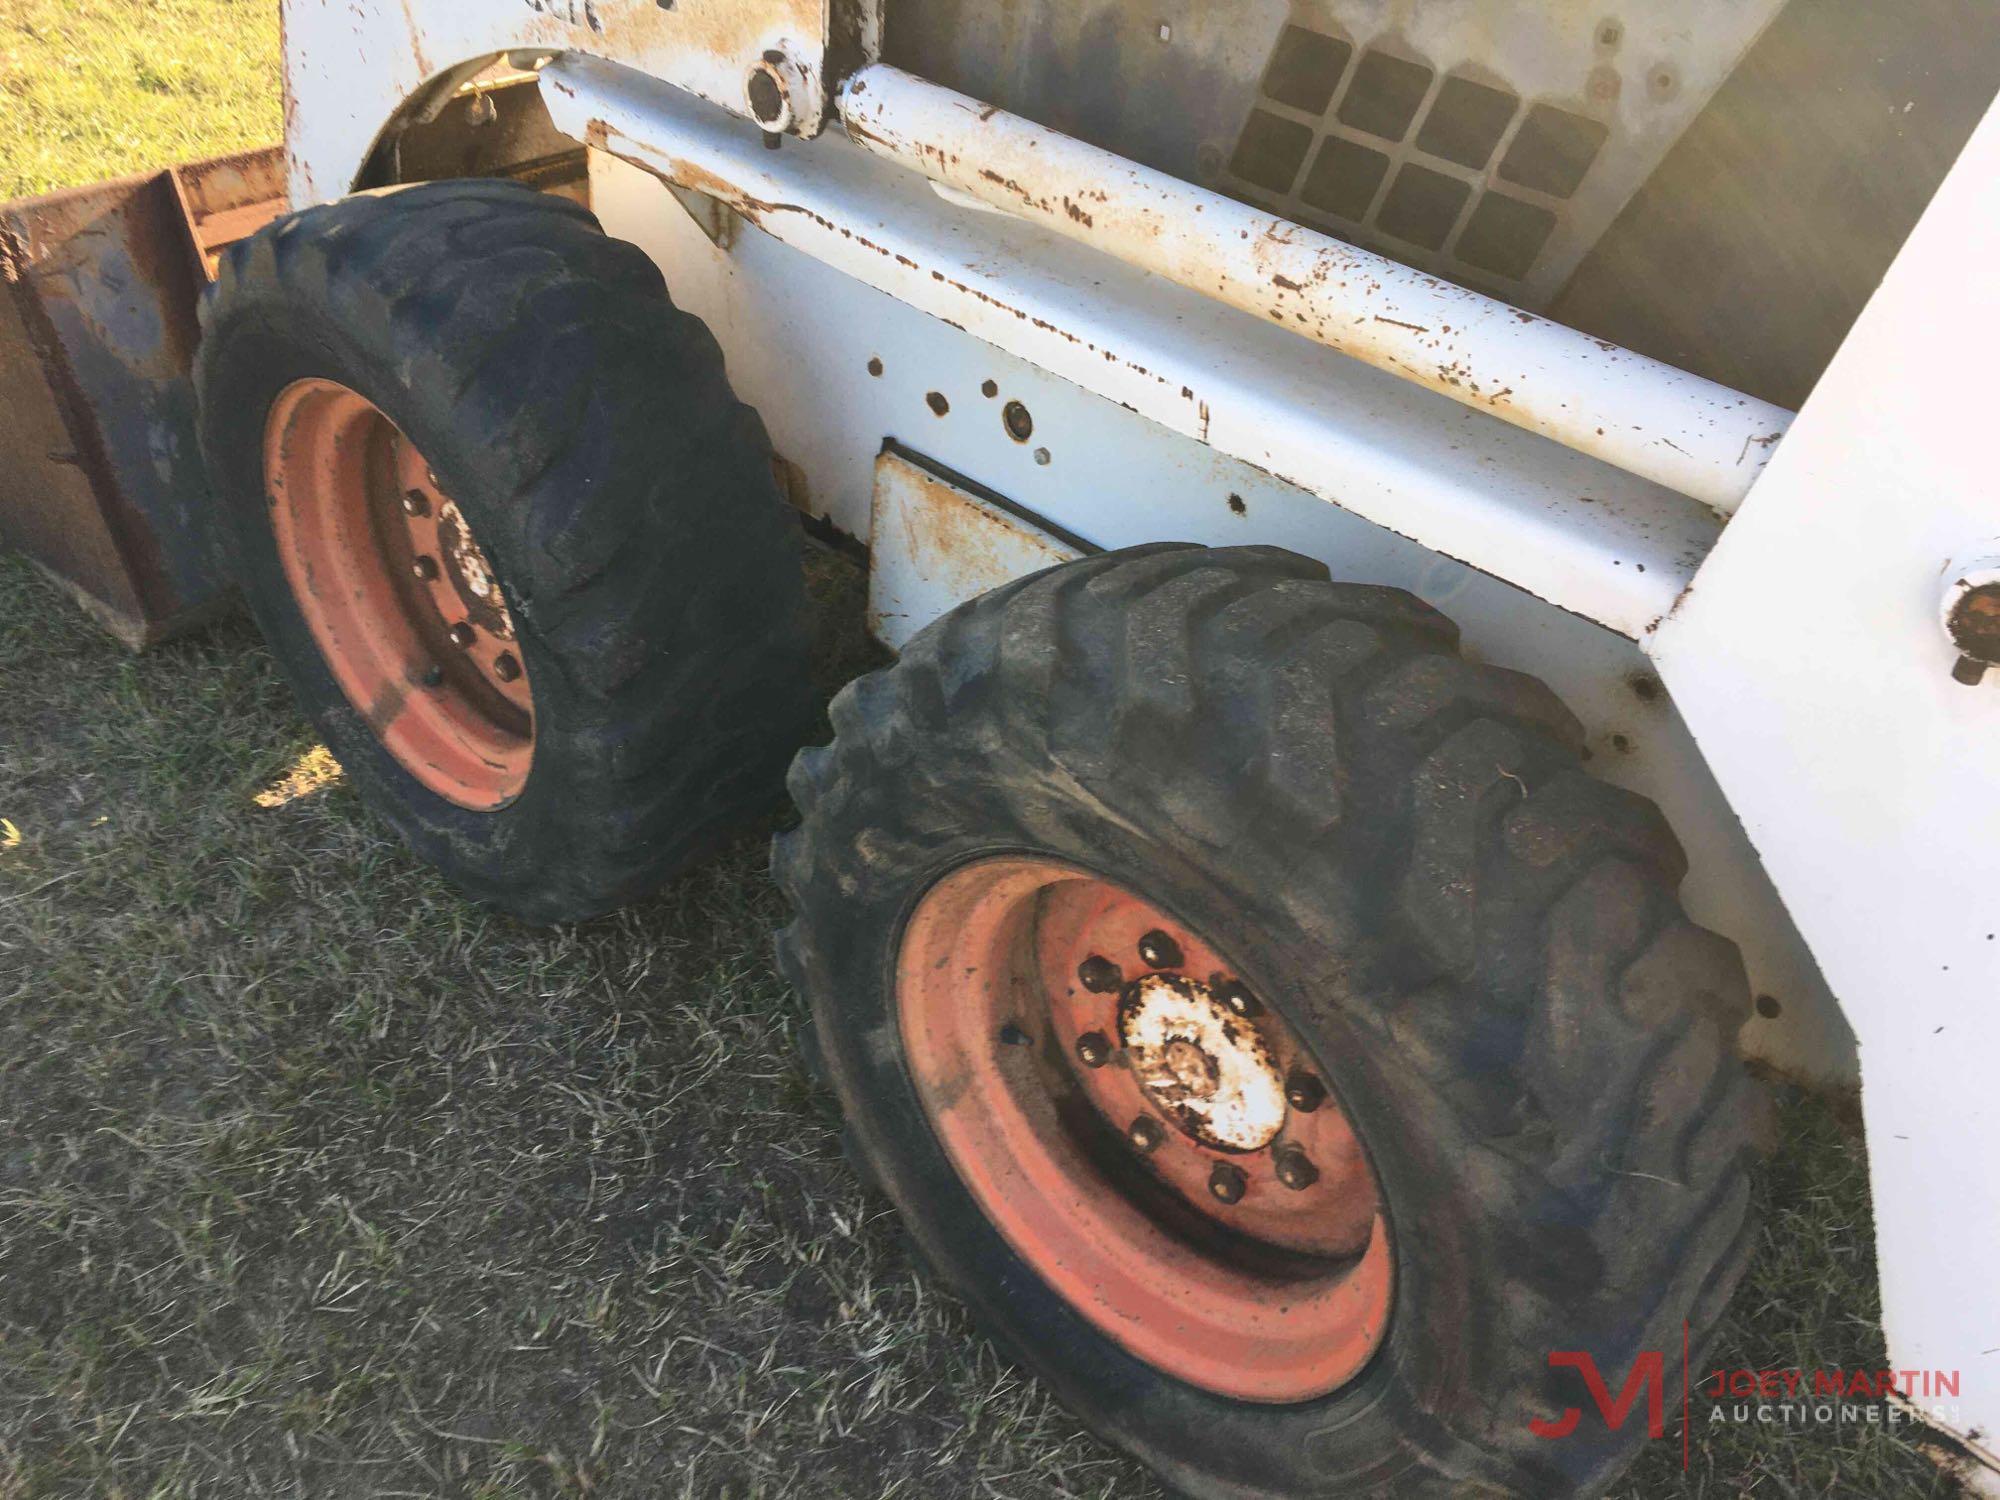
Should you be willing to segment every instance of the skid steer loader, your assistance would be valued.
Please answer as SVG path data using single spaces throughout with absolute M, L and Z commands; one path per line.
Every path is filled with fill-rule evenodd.
M 474 898 L 541 922 L 585 918 L 643 894 L 789 792 L 803 817 L 773 851 L 796 916 L 777 941 L 861 1165 L 896 1203 L 935 1274 L 1096 1432 L 1197 1497 L 1601 1494 L 1689 1389 L 1747 1258 L 1767 1100 L 1752 1070 L 1862 1091 L 1887 1334 L 1901 1399 L 2000 1494 L 2000 1307 L 1985 1260 L 2000 1236 L 2000 851 L 2000 501 L 1984 446 L 1987 357 L 2000 329 L 2000 22 L 1964 0 L 1869 8 L 1802 0 L 1544 0 L 286 0 L 284 148 L 0 209 L 0 528 L 138 646 L 241 594 L 328 745 L 380 815 Z M 834 701 L 832 744 L 812 745 L 800 533 L 866 555 L 871 630 L 899 656 Z

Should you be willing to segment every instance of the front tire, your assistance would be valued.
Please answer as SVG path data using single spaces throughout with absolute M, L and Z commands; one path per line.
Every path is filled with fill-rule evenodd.
M 777 489 L 762 423 L 730 391 L 718 346 L 699 320 L 673 307 L 657 269 L 638 248 L 604 237 L 590 213 L 565 200 L 499 181 L 435 183 L 305 210 L 229 250 L 204 309 L 197 373 L 204 453 L 215 480 L 231 568 L 303 707 L 365 799 L 418 852 L 472 896 L 538 922 L 590 917 L 645 893 L 771 805 L 812 714 L 797 528 Z
M 896 1202 L 927 1259 L 984 1323 L 1098 1433 L 1196 1497 L 1558 1496 L 1599 1494 L 1646 1437 L 1644 1415 L 1612 1431 L 1553 1352 L 1588 1351 L 1611 1382 L 1658 1349 L 1668 1391 L 1714 1328 L 1749 1254 L 1752 1144 L 1763 1101 L 1731 1049 L 1749 997 L 1733 946 L 1687 921 L 1674 897 L 1684 858 L 1651 804 L 1584 775 L 1579 725 L 1538 681 L 1461 660 L 1451 624 L 1403 592 L 1330 583 L 1320 565 L 1276 550 L 1157 546 L 1081 560 L 1015 583 L 955 610 L 834 703 L 835 743 L 800 754 L 790 782 L 804 822 L 777 842 L 774 863 L 798 916 L 778 940 L 782 967 L 812 1004 L 817 1043 L 864 1168 Z M 1157 1080 L 1153 1058 L 1125 1031 L 1082 1046 L 1075 1017 L 1169 981 L 1185 994 L 1249 995 L 1264 1044 L 1303 1049 L 1365 1157 L 1326 1201 L 1346 1227 L 1320 1238 L 1226 1214 L 1309 1197 L 1242 1152 L 1304 1141 L 1300 1100 L 1276 1136 L 1177 1142 L 1228 1185 L 1220 1212 L 1179 1169 L 1155 1171 L 1160 1130 L 1092 1109 L 1107 1073 Z M 1310 1360 L 1287 1348 L 1284 1308 L 1366 1280 L 1370 1191 L 1393 1259 L 1386 1327 L 1330 1321 L 1316 1339 L 1369 1339 L 1359 1360 Z M 1144 911 L 1175 940 L 1142 949 L 1116 921 L 1090 930 L 1120 973 L 1068 967 L 1080 880 Z M 1186 1098 L 1236 1066 L 1209 1020 L 1185 1025 L 1181 1083 L 1146 1102 L 1170 1130 Z M 1257 1279 L 1279 1289 L 1271 1337 L 1229 1342 L 1196 1308 Z M 1574 1405 L 1590 1419 L 1558 1441 L 1529 1430 Z M 995 878 L 1026 894 L 1009 913 L 976 905 Z M 977 1141 L 1009 1130 L 1018 1173 Z M 1090 1244 L 1129 1231 L 1134 1242 L 1093 1261 Z M 1074 1165 L 1049 1192 L 1045 1157 Z

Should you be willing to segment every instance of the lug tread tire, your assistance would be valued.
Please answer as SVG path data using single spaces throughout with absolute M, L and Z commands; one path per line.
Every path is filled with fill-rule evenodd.
M 674 307 L 655 264 L 637 247 L 606 237 L 585 208 L 511 183 L 475 180 L 431 184 L 305 209 L 228 250 L 201 313 L 205 336 L 196 367 L 204 448 L 222 498 L 230 563 L 299 696 L 362 793 L 415 849 L 474 897 L 537 922 L 588 918 L 645 893 L 775 803 L 785 764 L 812 722 L 798 528 L 778 492 L 763 424 L 730 390 L 719 346 L 700 320 Z M 428 792 L 389 757 L 335 687 L 298 615 L 270 539 L 262 472 L 263 414 L 284 383 L 307 373 L 338 379 L 376 401 L 425 453 L 493 560 L 512 609 L 538 707 L 535 763 L 522 795 L 494 813 L 469 813 Z
M 1330 582 L 1321 565 L 1274 549 L 1153 545 L 1081 560 L 1023 579 L 958 608 L 917 637 L 894 666 L 851 684 L 833 704 L 834 742 L 798 756 L 788 782 L 804 821 L 775 841 L 774 870 L 798 915 L 776 940 L 783 973 L 812 1003 L 823 1072 L 848 1112 L 850 1141 L 945 1281 L 1100 1433 L 1196 1497 L 1600 1494 L 1644 1437 L 1643 1420 L 1546 1442 L 1526 1426 L 1580 1398 L 1545 1356 L 1585 1348 L 1616 1381 L 1643 1350 L 1666 1352 L 1668 1389 L 1679 1389 L 1684 1321 L 1697 1351 L 1712 1333 L 1752 1247 L 1751 1186 L 1766 1103 L 1733 1051 L 1750 997 L 1734 946 L 1687 921 L 1674 896 L 1686 859 L 1657 809 L 1580 771 L 1581 727 L 1538 680 L 1460 658 L 1451 623 L 1406 592 Z M 1245 906 L 1244 945 L 1264 935 L 1303 965 L 1338 954 L 1287 1014 L 1315 1043 L 1382 1172 L 1403 1258 L 1421 1243 L 1428 1305 L 1398 1306 L 1388 1343 L 1356 1384 L 1314 1403 L 1263 1408 L 1191 1390 L 1131 1359 L 1066 1310 L 994 1236 L 948 1168 L 901 1068 L 890 976 L 901 922 L 918 894 L 956 862 L 1008 847 L 1075 858 L 1158 897 L 1219 887 Z M 1198 908 L 1181 914 L 1211 933 L 1216 915 Z

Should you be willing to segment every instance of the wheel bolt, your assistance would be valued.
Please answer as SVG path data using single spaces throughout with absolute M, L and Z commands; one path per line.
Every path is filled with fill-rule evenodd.
M 1254 1019 L 1262 1014 L 1263 1006 L 1243 984 L 1232 980 L 1221 984 L 1219 997 L 1228 1009 L 1236 1015 L 1245 1019 Z
M 1285 1097 L 1291 1108 L 1302 1113 L 1309 1113 L 1318 1109 L 1326 1097 L 1325 1087 L 1317 1077 L 1311 1073 L 1301 1069 L 1293 1071 L 1287 1079 L 1285 1086 Z
M 1122 972 L 1118 965 L 1101 955 L 1092 955 L 1079 966 L 1078 973 L 1079 980 L 1085 989 L 1094 993 L 1110 993 L 1119 990 L 1123 983 Z
M 407 490 L 401 503 L 406 514 L 413 517 L 421 517 L 428 514 L 430 507 L 427 498 L 419 490 Z
M 1320 1178 L 1318 1170 L 1302 1150 L 1295 1146 L 1286 1146 L 1275 1152 L 1274 1163 L 1276 1176 L 1283 1186 L 1296 1191 L 1310 1188 Z
M 435 580 L 439 575 L 439 567 L 435 558 L 425 555 L 415 557 L 412 566 L 413 575 L 420 581 L 427 582 Z
M 1208 1185 L 1211 1195 L 1224 1204 L 1233 1205 L 1242 1199 L 1247 1188 L 1247 1178 L 1241 1169 L 1228 1162 L 1217 1162 L 1211 1170 Z
M 462 621 L 452 625 L 447 633 L 453 645 L 462 648 L 469 648 L 476 641 L 476 632 L 469 622 Z
M 496 658 L 493 668 L 495 676 L 502 682 L 513 682 L 521 676 L 521 667 L 517 659 L 510 653 L 503 652 Z
M 1078 1058 L 1085 1066 L 1095 1069 L 1103 1066 L 1110 1060 L 1112 1049 L 1109 1040 L 1102 1032 L 1092 1031 L 1084 1034 L 1077 1039 L 1075 1050 Z
M 1141 960 L 1151 969 L 1167 969 L 1179 967 L 1184 961 L 1184 956 L 1180 947 L 1173 937 L 1163 931 L 1155 930 L 1147 933 L 1139 940 L 1138 950 Z
M 1128 1138 L 1132 1146 L 1142 1154 L 1150 1154 L 1164 1143 L 1165 1131 L 1158 1121 L 1149 1116 L 1142 1115 L 1134 1119 L 1128 1130 Z

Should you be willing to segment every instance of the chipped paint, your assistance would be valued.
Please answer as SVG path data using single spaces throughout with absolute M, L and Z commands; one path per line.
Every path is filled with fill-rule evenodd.
M 362 184 L 361 177 L 406 122 L 448 99 L 465 72 L 501 55 L 532 59 L 573 52 L 609 58 L 748 118 L 747 84 L 753 71 L 777 66 L 785 79 L 789 108 L 785 128 L 807 138 L 824 128 L 831 83 L 870 59 L 879 42 L 879 0 L 601 0 L 455 0 L 449 5 L 418 0 L 286 0 L 281 10 L 285 47 L 286 142 L 292 199 L 300 207 Z
M 1145 167 L 882 64 L 852 78 L 838 101 L 849 136 L 870 151 L 903 164 L 946 186 L 1061 233 L 1126 262 L 1689 496 L 1726 515 L 1740 502 L 1791 420 L 1790 413 L 1695 376 Z

